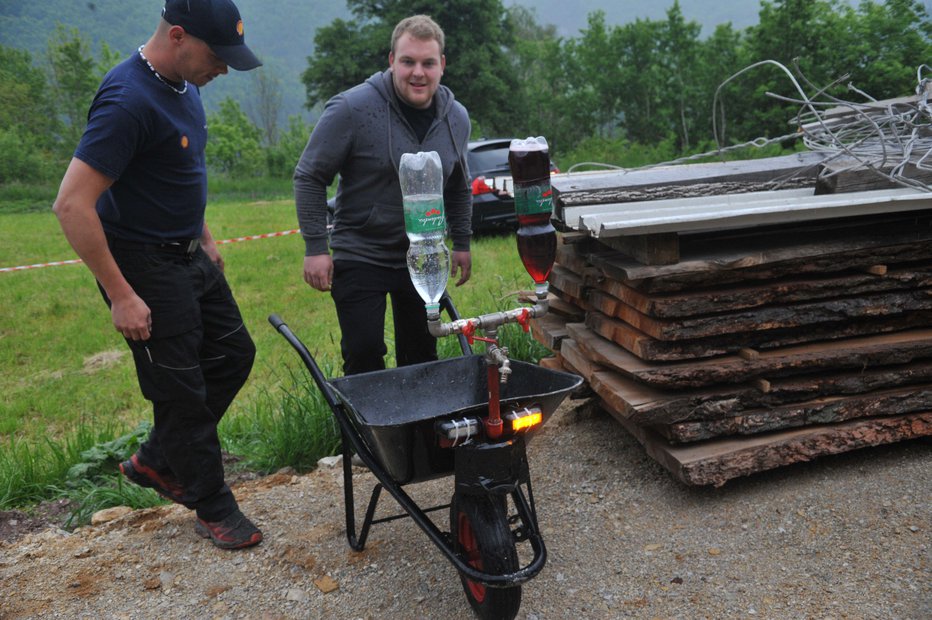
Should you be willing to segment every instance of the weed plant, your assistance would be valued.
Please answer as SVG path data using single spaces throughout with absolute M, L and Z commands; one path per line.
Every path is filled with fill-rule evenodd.
M 104 509 L 116 506 L 126 506 L 135 509 L 147 508 L 170 503 L 151 489 L 140 487 L 127 481 L 119 473 L 99 478 L 81 480 L 75 485 L 63 487 L 51 487 L 50 491 L 53 496 L 69 500 L 71 508 L 64 524 L 65 528 L 79 527 L 89 523 L 94 513 Z
M 111 425 L 96 430 L 86 423 L 79 423 L 74 431 L 64 437 L 44 439 L 33 444 L 13 437 L 8 440 L 0 451 L 0 509 L 24 506 L 57 496 L 56 488 L 61 487 L 68 479 L 68 473 L 75 465 L 84 461 L 84 454 L 98 445 L 107 442 L 116 432 Z
M 275 389 L 263 389 L 252 401 L 248 413 L 222 420 L 220 432 L 226 451 L 242 457 L 246 468 L 266 474 L 289 465 L 299 471 L 312 470 L 320 458 L 336 454 L 340 447 L 340 432 L 329 405 L 308 372 L 287 368 L 287 380 Z M 328 360 L 315 359 L 325 376 L 332 377 L 332 365 Z

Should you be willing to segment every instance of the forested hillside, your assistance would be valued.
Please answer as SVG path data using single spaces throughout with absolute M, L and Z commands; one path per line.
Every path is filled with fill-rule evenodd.
M 29 51 L 35 59 L 44 54 L 58 23 L 77 30 L 88 39 L 95 55 L 104 43 L 121 56 L 130 52 L 149 36 L 164 0 L 3 0 L 0 4 L 0 44 Z M 314 37 L 317 30 L 338 18 L 353 19 L 345 0 L 239 0 L 238 5 L 245 18 L 248 40 L 265 63 L 264 73 L 279 84 L 282 91 L 281 122 L 290 114 L 301 114 L 310 120 L 315 117 L 305 109 L 305 92 L 299 76 L 307 67 L 307 58 L 314 53 Z M 639 20 L 663 20 L 675 0 L 578 0 L 569 4 L 563 0 L 504 0 L 504 7 L 524 6 L 530 8 L 540 26 L 552 26 L 558 37 L 576 38 L 587 28 L 588 15 L 602 10 L 607 26 L 619 26 Z M 699 25 L 701 38 L 711 37 L 717 25 L 728 24 L 738 31 L 757 24 L 761 7 L 759 0 L 679 0 L 683 19 Z M 248 92 L 253 85 L 254 75 L 233 75 L 211 85 L 203 94 L 208 109 L 217 109 L 220 101 L 231 95 L 249 110 Z M 932 0 L 921 0 L 928 13 L 932 7 Z M 849 0 L 847 4 L 856 5 L 860 0 Z
M 47 50 L 49 38 L 55 33 L 57 24 L 76 29 L 91 42 L 91 51 L 97 54 L 103 43 L 123 57 L 147 40 L 155 26 L 165 0 L 3 0 L 0 4 L 0 43 L 29 51 L 37 59 Z M 247 41 L 264 62 L 263 73 L 279 81 L 282 91 L 282 121 L 289 114 L 304 113 L 304 89 L 299 75 L 307 67 L 307 57 L 312 54 L 314 33 L 320 27 L 349 14 L 344 3 L 327 0 L 236 0 L 244 19 Z M 230 75 L 217 81 L 204 90 L 205 103 L 209 109 L 216 109 L 220 101 L 231 95 L 249 109 L 247 93 L 255 79 L 252 74 Z
M 882 99 L 912 94 L 920 81 L 932 80 L 932 23 L 923 1 L 760 0 L 754 25 L 741 27 L 730 21 L 709 29 L 685 12 L 699 0 L 673 0 L 661 16 L 614 24 L 607 11 L 591 11 L 575 35 L 562 33 L 568 25 L 547 2 L 534 2 L 535 11 L 499 0 L 348 0 L 342 8 L 320 0 L 238 0 L 245 18 L 247 40 L 267 64 L 259 70 L 224 77 L 203 89 L 211 132 L 206 152 L 211 169 L 238 179 L 261 176 L 289 178 L 311 128 L 306 112 L 386 66 L 388 41 L 396 21 L 416 11 L 432 15 L 447 33 L 444 81 L 468 109 L 476 136 L 547 135 L 556 162 L 597 161 L 627 166 L 659 162 L 767 136 L 786 149 L 798 147 L 794 122 L 807 96 Z M 55 179 L 83 129 L 87 108 L 103 73 L 145 41 L 157 20 L 162 0 L 6 1 L 0 4 L 0 196 L 13 182 Z M 751 6 L 755 0 L 719 0 L 716 7 Z M 577 22 L 589 4 L 575 4 Z M 717 127 L 713 127 L 713 101 L 725 105 L 716 110 Z M 644 9 L 640 0 L 620 4 Z
M 647 20 L 663 19 L 674 0 L 577 0 L 570 2 L 563 0 L 506 0 L 505 6 L 519 5 L 535 8 L 541 23 L 554 24 L 561 36 L 575 37 L 586 27 L 588 15 L 597 10 L 604 10 L 607 24 L 626 24 L 638 19 Z M 686 20 L 696 22 L 702 26 L 702 36 L 710 36 L 717 25 L 729 23 L 736 29 L 740 30 L 757 24 L 760 7 L 759 0 L 680 0 L 680 7 Z M 932 13 L 932 0 L 923 0 L 927 13 Z M 847 0 L 849 5 L 856 6 L 861 0 Z
M 96 54 L 103 42 L 121 55 L 129 53 L 149 36 L 164 0 L 3 0 L 0 4 L 0 43 L 29 51 L 35 58 L 43 54 L 58 22 L 69 28 L 77 28 L 91 43 L 92 49 Z M 247 39 L 265 63 L 263 71 L 280 81 L 283 94 L 281 121 L 291 114 L 304 114 L 309 120 L 315 116 L 304 108 L 304 88 L 300 81 L 300 74 L 307 66 L 307 57 L 313 53 L 315 31 L 337 18 L 352 18 L 344 0 L 238 0 L 238 5 L 245 18 Z M 605 11 L 608 25 L 622 24 L 639 19 L 661 19 L 674 0 L 627 0 L 620 2 L 609 0 L 580 0 L 571 4 L 561 0 L 507 0 L 505 6 L 521 5 L 532 8 L 541 24 L 552 24 L 561 36 L 574 37 L 586 26 L 587 14 L 599 10 Z M 681 0 L 684 16 L 701 24 L 704 34 L 710 34 L 717 24 L 731 22 L 737 29 L 756 23 L 759 9 L 758 0 Z M 234 75 L 211 85 L 204 93 L 205 102 L 209 109 L 216 109 L 223 98 L 232 96 L 249 108 L 245 93 L 254 78 L 249 75 Z

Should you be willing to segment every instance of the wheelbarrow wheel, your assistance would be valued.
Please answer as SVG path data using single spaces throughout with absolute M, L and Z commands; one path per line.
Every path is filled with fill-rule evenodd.
M 514 539 L 507 522 L 505 496 L 454 494 L 451 506 L 451 531 L 456 549 L 472 567 L 485 573 L 498 575 L 514 572 L 520 567 Z M 474 581 L 461 574 L 460 578 L 468 601 L 478 617 L 484 620 L 511 620 L 517 615 L 521 600 L 521 587 L 493 588 Z

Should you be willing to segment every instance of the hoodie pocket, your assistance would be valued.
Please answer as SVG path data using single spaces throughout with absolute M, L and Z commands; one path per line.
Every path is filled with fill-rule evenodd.
M 399 205 L 384 203 L 374 203 L 367 219 L 360 229 L 367 236 L 377 238 L 389 244 L 393 245 L 401 239 L 406 240 L 406 236 L 404 224 L 403 208 Z

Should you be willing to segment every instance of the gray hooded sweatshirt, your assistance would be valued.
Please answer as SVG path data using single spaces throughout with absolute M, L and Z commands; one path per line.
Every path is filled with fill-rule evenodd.
M 363 83 L 336 96 L 329 100 L 296 167 L 294 185 L 298 220 L 308 256 L 328 253 L 328 238 L 326 230 L 326 190 L 339 172 L 340 179 L 335 199 L 333 226 L 329 242 L 334 259 L 355 260 L 384 266 L 405 268 L 408 242 L 405 230 L 398 167 L 402 154 L 436 150 L 442 162 L 444 183 L 444 208 L 454 251 L 468 251 L 471 233 L 472 200 L 465 154 L 471 129 L 467 112 L 447 87 L 440 85 L 435 93 L 436 117 L 421 143 L 401 111 L 395 94 L 390 70 L 374 74 Z

